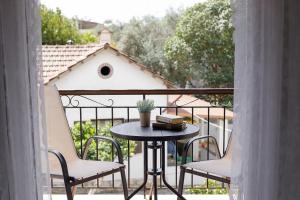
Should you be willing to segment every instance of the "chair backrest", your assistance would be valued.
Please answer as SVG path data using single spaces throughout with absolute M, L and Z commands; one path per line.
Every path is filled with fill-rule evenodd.
M 79 159 L 77 155 L 73 140 L 71 134 L 70 129 L 66 117 L 62 104 L 60 96 L 55 86 L 44 86 L 45 98 L 45 102 L 46 122 L 48 141 L 48 147 L 56 150 L 60 152 L 65 158 L 67 162 L 77 159 Z M 53 156 L 49 156 L 50 168 L 56 168 L 58 164 L 57 160 Z

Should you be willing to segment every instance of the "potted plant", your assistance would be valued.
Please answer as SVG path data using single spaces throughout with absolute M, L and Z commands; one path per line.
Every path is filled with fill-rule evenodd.
M 150 126 L 151 112 L 154 108 L 154 101 L 149 99 L 145 99 L 147 100 L 142 100 L 137 102 L 137 107 L 139 111 L 140 115 L 140 122 L 142 127 L 148 127 Z

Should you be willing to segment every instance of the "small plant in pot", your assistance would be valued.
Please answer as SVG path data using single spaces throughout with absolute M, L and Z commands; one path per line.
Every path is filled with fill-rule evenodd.
M 137 102 L 137 107 L 139 111 L 140 115 L 140 122 L 142 127 L 148 127 L 150 126 L 151 112 L 154 108 L 154 101 L 149 99 L 145 99 L 147 100 L 142 100 Z

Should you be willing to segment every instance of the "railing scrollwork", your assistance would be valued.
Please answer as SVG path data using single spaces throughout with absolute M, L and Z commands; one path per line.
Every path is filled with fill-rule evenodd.
M 111 107 L 115 104 L 114 103 L 113 99 L 107 99 L 108 104 L 105 104 L 91 98 L 81 95 L 62 95 L 61 98 L 63 99 L 67 99 L 65 103 L 65 101 L 63 101 L 64 105 L 62 106 L 67 107 L 79 107 L 80 105 L 80 98 L 87 100 L 103 107 Z

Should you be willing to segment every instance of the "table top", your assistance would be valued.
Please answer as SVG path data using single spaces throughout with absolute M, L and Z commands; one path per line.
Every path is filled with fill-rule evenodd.
M 135 122 L 132 122 L 120 124 L 112 127 L 110 130 L 113 136 L 129 140 L 142 141 L 163 141 L 176 140 L 187 139 L 195 136 L 198 135 L 199 131 L 199 127 L 195 125 L 190 124 L 186 124 L 186 128 L 184 130 L 180 131 L 158 130 L 153 130 L 152 126 L 150 123 L 150 127 L 141 127 L 139 121 Z

